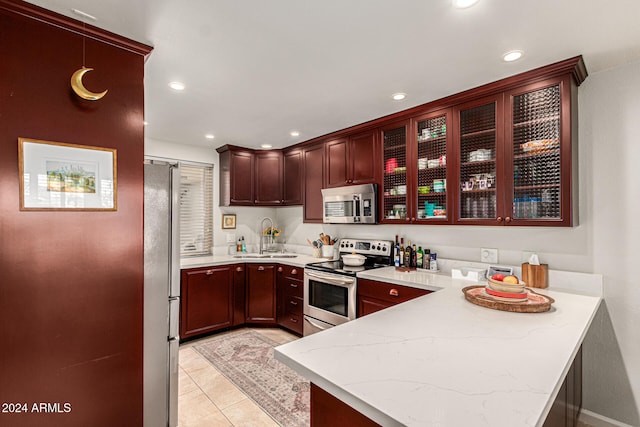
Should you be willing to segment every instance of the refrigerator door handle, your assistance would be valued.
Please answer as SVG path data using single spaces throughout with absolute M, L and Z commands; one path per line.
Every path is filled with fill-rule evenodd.
M 170 170 L 171 176 L 171 217 L 170 221 L 171 225 L 171 234 L 170 238 L 171 242 L 170 267 L 170 282 L 169 297 L 178 297 L 180 294 L 180 220 L 179 216 L 180 206 L 180 178 L 181 174 L 179 165 L 173 165 Z
M 169 321 L 168 340 L 179 338 L 179 321 L 180 299 L 178 298 L 169 298 Z

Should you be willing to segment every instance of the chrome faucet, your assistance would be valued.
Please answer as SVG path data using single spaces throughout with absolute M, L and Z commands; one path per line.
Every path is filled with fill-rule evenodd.
M 270 233 L 272 232 L 273 226 L 273 221 L 268 217 L 264 217 L 266 218 L 263 218 L 260 225 L 259 236 L 259 242 L 260 240 L 259 249 L 259 254 L 263 254 L 264 250 L 263 246 L 264 242 L 264 238 L 267 237 L 267 236 L 263 235 L 265 221 L 269 221 L 269 227 Z M 269 238 L 273 238 L 274 237 L 270 234 L 269 233 Z

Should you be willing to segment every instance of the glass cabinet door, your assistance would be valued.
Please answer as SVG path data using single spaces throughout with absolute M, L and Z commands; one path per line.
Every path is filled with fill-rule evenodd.
M 561 220 L 561 152 L 560 148 L 561 128 L 561 99 L 560 84 L 551 86 L 513 96 L 511 100 L 512 110 L 512 137 L 513 169 L 512 211 L 511 215 L 514 221 L 538 220 Z
M 419 117 L 415 122 L 417 133 L 417 149 L 413 167 L 417 172 L 417 185 L 412 188 L 415 193 L 414 198 L 417 202 L 415 216 L 418 221 L 446 221 L 449 217 L 448 195 L 447 174 L 447 152 L 448 142 L 447 113 L 435 113 L 435 115 Z
M 496 123 L 500 123 L 496 115 L 499 110 L 498 100 L 467 108 L 463 107 L 459 111 L 459 146 L 458 150 L 459 172 L 459 191 L 457 219 L 461 222 L 475 222 L 479 223 L 496 220 L 498 207 L 497 193 L 498 179 L 497 175 L 498 157 L 501 157 L 498 150 L 500 133 Z
M 383 159 L 384 173 L 382 213 L 382 217 L 384 221 L 401 221 L 405 222 L 408 220 L 407 167 L 407 128 L 406 124 L 388 126 L 382 130 L 383 142 Z

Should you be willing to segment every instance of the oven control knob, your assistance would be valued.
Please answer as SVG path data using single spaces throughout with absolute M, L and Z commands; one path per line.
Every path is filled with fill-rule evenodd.
M 353 242 L 352 244 L 351 242 L 350 247 L 354 247 Z

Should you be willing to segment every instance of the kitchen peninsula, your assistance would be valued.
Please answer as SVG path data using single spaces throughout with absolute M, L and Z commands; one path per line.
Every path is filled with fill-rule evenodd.
M 602 298 L 599 276 L 583 275 L 586 282 L 595 277 L 593 292 L 583 294 L 549 289 L 540 291 L 555 299 L 550 312 L 531 314 L 503 312 L 474 305 L 466 301 L 461 291 L 469 282 L 429 273 L 400 273 L 390 267 L 357 274 L 361 278 L 431 290 L 435 292 L 308 337 L 275 348 L 276 358 L 310 380 L 324 394 L 323 390 L 375 422 L 385 426 L 543 426 L 577 354 Z M 590 287 L 580 286 L 583 291 Z

